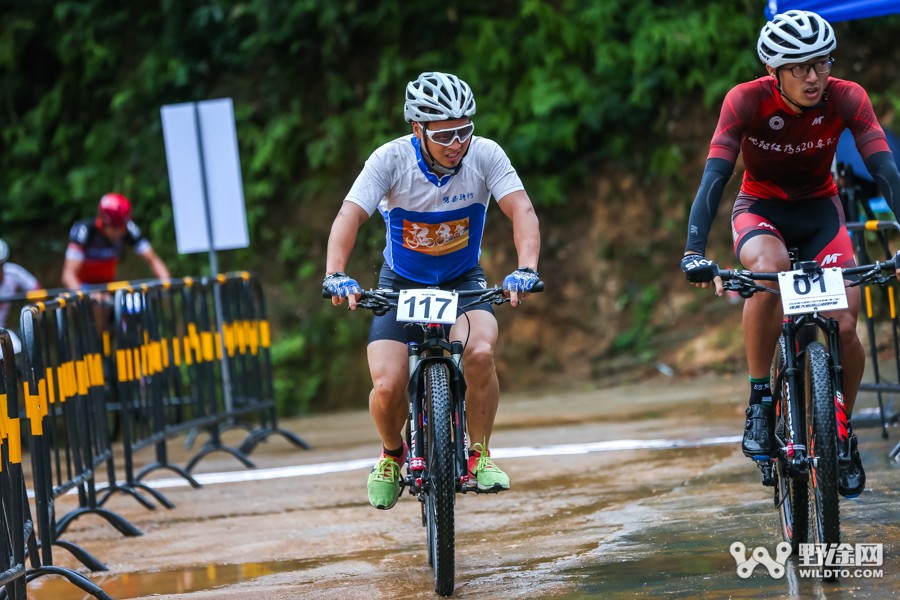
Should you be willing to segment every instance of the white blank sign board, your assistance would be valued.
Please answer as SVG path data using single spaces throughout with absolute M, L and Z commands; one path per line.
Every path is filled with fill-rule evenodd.
M 182 254 L 249 247 L 249 243 L 236 131 L 232 102 L 229 98 L 192 103 L 166 105 L 161 108 L 163 131 L 172 199 L 178 251 Z M 204 174 L 208 198 L 213 244 L 210 248 L 204 199 Z

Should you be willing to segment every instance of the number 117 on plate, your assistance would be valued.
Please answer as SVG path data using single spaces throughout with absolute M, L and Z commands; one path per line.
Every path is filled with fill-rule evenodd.
M 429 323 L 454 324 L 457 316 L 458 294 L 454 292 L 437 289 L 409 289 L 399 291 L 397 320 L 406 322 Z

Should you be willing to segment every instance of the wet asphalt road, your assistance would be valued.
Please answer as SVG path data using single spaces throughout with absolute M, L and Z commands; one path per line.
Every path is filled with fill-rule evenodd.
M 874 429 L 858 429 L 869 486 L 859 499 L 841 502 L 843 542 L 884 545 L 881 572 L 830 583 L 805 576 L 792 558 L 780 579 L 759 564 L 749 578 L 740 578 L 729 548 L 739 541 L 748 553 L 761 546 L 774 557 L 780 537 L 779 516 L 772 503 L 772 489 L 761 486 L 756 467 L 739 452 L 743 388 L 739 379 L 726 378 L 677 383 L 662 379 L 626 387 L 548 396 L 504 399 L 492 444 L 497 461 L 511 476 L 514 489 L 502 494 L 457 497 L 457 598 L 900 598 L 900 465 L 886 456 L 900 438 L 900 428 L 893 428 L 887 441 Z M 146 532 L 141 538 L 124 538 L 90 518 L 74 524 L 67 538 L 79 543 L 111 566 L 107 575 L 85 573 L 116 598 L 196 599 L 385 598 L 434 598 L 417 501 L 405 495 L 391 511 L 374 511 L 365 500 L 365 475 L 378 447 L 367 413 L 351 413 L 291 421 L 289 426 L 315 447 L 302 452 L 274 439 L 254 453 L 258 474 L 276 473 L 267 469 L 330 466 L 331 473 L 283 475 L 263 481 L 207 484 L 200 491 L 184 487 L 161 488 L 177 507 L 171 511 L 147 511 L 125 498 L 113 499 L 109 505 Z M 29 584 L 29 598 L 61 600 L 85 597 L 55 577 Z M 198 473 L 252 473 L 223 455 L 198 467 Z

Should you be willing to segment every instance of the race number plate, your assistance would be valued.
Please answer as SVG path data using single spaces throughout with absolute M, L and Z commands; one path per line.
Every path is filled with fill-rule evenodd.
M 848 308 L 846 290 L 841 269 L 832 267 L 824 269 L 822 273 L 805 273 L 801 270 L 783 272 L 779 273 L 779 282 L 784 314 L 798 314 L 838 310 Z
M 457 317 L 458 293 L 436 289 L 408 289 L 399 291 L 397 320 L 406 322 L 454 324 Z

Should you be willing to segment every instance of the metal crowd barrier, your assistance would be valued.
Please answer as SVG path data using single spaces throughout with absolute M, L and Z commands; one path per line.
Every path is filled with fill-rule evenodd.
M 97 494 L 97 475 L 105 470 L 110 481 L 115 481 L 113 450 L 108 430 L 99 343 L 89 298 L 81 292 L 59 296 L 54 299 L 26 306 L 21 312 L 21 328 L 25 374 L 24 388 L 25 416 L 28 425 L 40 546 L 44 565 L 53 565 L 52 548 L 56 546 L 66 549 L 91 570 L 107 570 L 102 563 L 81 547 L 60 537 L 73 520 L 85 514 L 94 514 L 103 518 L 126 536 L 142 535 L 140 531 L 121 516 L 100 506 Z M 77 493 L 79 507 L 58 518 L 54 500 L 70 491 Z
M 900 323 L 897 312 L 896 284 L 892 282 L 889 286 L 879 286 L 865 285 L 862 290 L 863 314 L 867 333 L 868 353 L 871 360 L 873 380 L 862 382 L 860 392 L 876 393 L 878 405 L 878 414 L 870 417 L 863 415 L 854 416 L 853 423 L 856 427 L 873 426 L 880 427 L 882 438 L 888 438 L 888 427 L 900 423 L 900 415 L 894 407 L 894 394 L 900 392 Z M 877 260 L 894 258 L 888 234 L 900 232 L 900 225 L 894 221 L 869 220 L 864 222 L 851 222 L 846 225 L 852 236 L 857 263 L 864 264 Z M 879 356 L 878 331 L 877 325 L 880 320 L 889 322 L 891 331 L 890 345 L 893 357 L 888 361 L 880 361 Z M 892 457 L 900 453 L 900 443 L 891 452 Z
M 86 288 L 82 291 L 40 290 L 10 299 L 30 301 L 21 311 L 22 360 L 15 362 L 9 332 L 0 327 L 0 349 L 4 360 L 0 381 L 0 521 L 4 535 L 0 535 L 0 599 L 26 600 L 26 582 L 47 574 L 61 575 L 92 596 L 105 600 L 110 596 L 79 572 L 54 565 L 53 548 L 64 548 L 91 571 L 107 570 L 103 563 L 78 545 L 61 537 L 70 524 L 84 514 L 97 514 L 126 536 L 142 535 L 136 527 L 103 506 L 115 493 L 128 494 L 149 510 L 157 507 L 145 494 L 169 509 L 175 506 L 144 480 L 150 472 L 169 469 L 196 487 L 201 486 L 189 473 L 206 456 L 215 451 L 227 452 L 249 467 L 254 467 L 248 456 L 266 438 L 278 434 L 302 449 L 310 448 L 299 436 L 278 427 L 273 390 L 269 330 L 261 284 L 250 273 L 233 273 L 213 278 L 124 282 Z M 171 463 L 166 443 L 180 433 L 190 440 L 204 432 L 209 438 L 183 467 Z M 21 462 L 24 448 L 31 456 L 35 516 L 32 520 Z M 77 495 L 78 507 L 57 518 L 56 502 L 63 494 Z M 226 446 L 221 436 L 226 430 L 239 427 L 249 432 L 237 447 Z M 153 461 L 138 460 L 144 448 L 154 448 Z M 216 312 L 215 292 L 220 293 L 220 312 Z
M 0 327 L 0 526 L 4 535 L 0 535 L 0 568 L 6 569 L 0 573 L 0 585 L 8 598 L 15 600 L 26 600 L 26 577 L 25 560 L 26 540 L 33 537 L 33 522 L 30 516 L 22 467 L 22 453 L 18 412 L 18 390 L 12 341 L 9 332 Z

